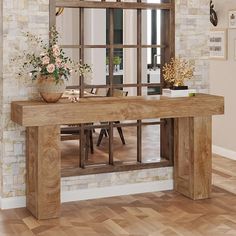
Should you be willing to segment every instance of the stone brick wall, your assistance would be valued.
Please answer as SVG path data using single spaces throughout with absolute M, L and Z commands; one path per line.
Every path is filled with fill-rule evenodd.
M 111 173 L 99 174 L 84 176 L 71 177 L 63 178 L 61 182 L 62 191 L 72 191 L 80 189 L 96 188 L 103 187 L 118 185 L 125 185 L 130 184 L 150 182 L 157 181 L 169 180 L 173 179 L 173 167 L 166 167 L 168 168 L 163 168 L 143 170 L 138 170 L 123 172 L 117 172 Z
M 23 31 L 30 31 L 42 35 L 43 38 L 48 37 L 49 13 L 49 0 L 1 0 L 3 7 L 3 34 L 3 90 L 1 94 L 3 95 L 3 110 L 2 123 L 3 128 L 2 153 L 2 180 L 3 178 L 2 195 L 3 198 L 25 195 L 25 130 L 17 125 L 10 121 L 10 102 L 14 100 L 20 100 L 27 99 L 32 96 L 34 88 L 31 82 L 25 83 L 16 79 L 16 71 L 17 65 L 14 65 L 11 60 L 18 52 L 23 50 L 25 46 L 22 34 Z
M 195 71 L 194 80 L 188 84 L 197 89 L 201 92 L 209 93 L 209 57 L 208 36 L 210 27 L 209 14 L 209 0 L 176 0 L 176 56 L 187 58 L 194 61 L 195 67 L 196 67 Z
M 20 50 L 24 49 L 22 35 L 21 31 L 25 31 L 36 32 L 44 37 L 48 36 L 48 6 L 49 0 L 0 0 L 3 5 L 3 78 L 0 83 L 0 101 L 3 105 L 1 109 L 3 113 L 0 129 L 3 128 L 0 135 L 2 159 L 2 173 L 0 173 L 3 180 L 2 191 L 2 197 L 6 198 L 25 195 L 25 130 L 10 121 L 10 101 L 17 100 L 27 99 L 31 97 L 34 91 L 34 87 L 31 83 L 24 84 L 20 81 L 16 79 L 16 66 L 11 62 L 11 58 Z M 207 46 L 208 34 L 209 10 L 209 0 L 176 0 L 176 54 L 182 56 L 189 58 L 195 61 L 196 69 L 196 77 L 192 85 L 199 88 L 201 90 L 208 89 L 208 50 Z M 129 179 L 129 183 L 144 182 L 158 180 L 166 180 L 172 178 L 172 168 L 163 168 L 130 172 L 74 177 L 62 179 L 62 189 L 67 191 L 82 188 L 98 187 L 123 184 Z

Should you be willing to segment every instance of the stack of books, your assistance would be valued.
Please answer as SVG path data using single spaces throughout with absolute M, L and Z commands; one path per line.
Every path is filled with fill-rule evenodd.
M 178 90 L 167 89 L 163 89 L 162 91 L 162 95 L 168 97 L 184 97 L 195 96 L 196 92 L 196 90 L 194 89 Z

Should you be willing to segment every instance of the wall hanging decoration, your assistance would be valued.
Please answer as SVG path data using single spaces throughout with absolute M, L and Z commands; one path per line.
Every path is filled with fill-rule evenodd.
M 234 60 L 236 60 L 236 39 L 234 39 Z
M 211 22 L 213 26 L 217 26 L 218 22 L 218 19 L 216 11 L 214 9 L 214 5 L 212 1 L 212 0 L 210 2 L 210 22 Z
M 210 40 L 209 44 L 210 54 L 210 58 L 213 59 L 226 60 L 227 58 L 227 30 L 223 29 L 216 29 L 218 30 L 214 30 L 210 31 L 210 36 L 209 40 Z
M 230 10 L 228 13 L 228 27 L 231 28 L 236 28 L 236 10 Z
M 56 8 L 56 16 L 58 16 L 62 14 L 64 10 L 64 8 L 63 7 L 60 7 Z

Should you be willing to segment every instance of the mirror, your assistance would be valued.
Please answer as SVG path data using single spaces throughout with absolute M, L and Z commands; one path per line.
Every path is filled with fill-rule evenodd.
M 61 36 L 59 42 L 65 49 L 66 54 L 74 60 L 79 62 L 80 44 L 79 46 L 80 33 L 84 34 L 84 44 L 87 45 L 84 49 L 84 62 L 90 64 L 93 72 L 89 78 L 85 78 L 85 83 L 91 85 L 109 85 L 109 46 L 109 35 L 110 17 L 109 19 L 110 9 L 84 9 L 84 31 L 80 32 L 79 26 L 80 14 L 79 9 L 73 8 L 65 8 L 56 18 L 56 26 Z M 126 45 L 124 48 L 119 47 L 114 48 L 113 59 L 113 79 L 112 83 L 115 85 L 121 85 L 134 84 L 133 88 L 129 87 L 125 89 L 128 91 L 129 96 L 137 96 L 137 90 L 135 84 L 137 84 L 137 45 L 137 17 L 137 10 L 123 9 L 114 9 L 114 45 Z M 147 84 L 160 83 L 161 47 L 148 47 L 147 45 L 161 45 L 161 10 L 142 10 L 142 37 L 141 42 L 144 46 L 142 49 L 142 83 Z M 142 94 L 147 95 L 160 94 L 160 88 L 148 86 L 142 89 Z M 79 85 L 79 80 L 78 75 L 72 75 L 68 85 Z M 127 45 L 132 45 L 129 49 Z

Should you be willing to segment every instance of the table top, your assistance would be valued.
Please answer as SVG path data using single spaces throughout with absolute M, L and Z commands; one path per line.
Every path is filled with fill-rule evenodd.
M 20 101 L 12 102 L 11 111 L 11 117 L 13 121 L 23 126 L 38 126 L 62 124 L 87 123 L 120 120 L 133 120 L 159 118 L 191 117 L 198 116 L 209 116 L 223 114 L 224 112 L 224 97 L 205 94 L 196 94 L 196 97 L 184 97 L 172 98 L 160 96 L 141 96 L 119 97 L 87 97 L 79 99 L 79 101 L 75 103 L 71 103 L 68 99 L 62 99 L 57 103 L 51 103 L 51 104 L 40 101 Z

